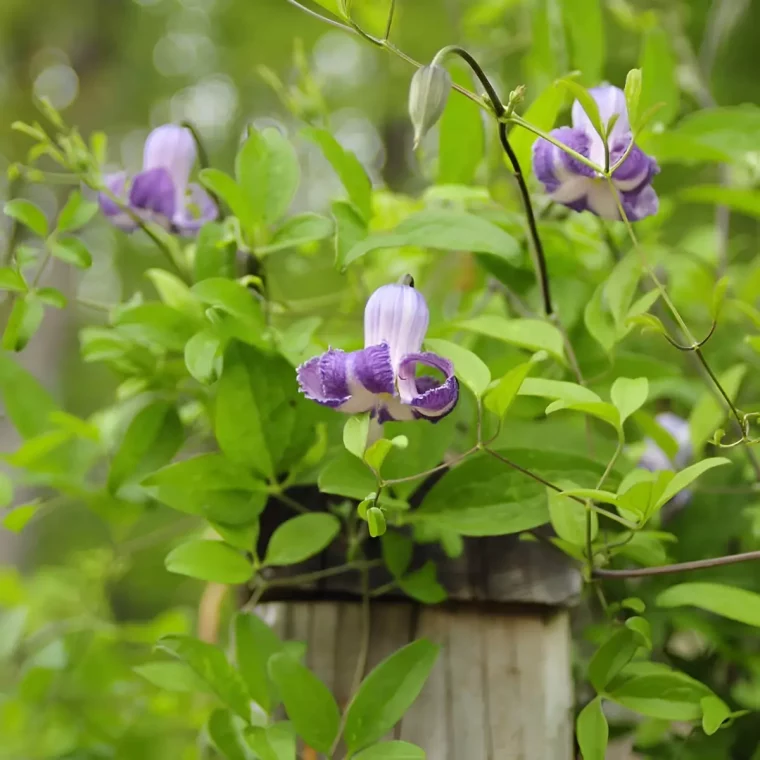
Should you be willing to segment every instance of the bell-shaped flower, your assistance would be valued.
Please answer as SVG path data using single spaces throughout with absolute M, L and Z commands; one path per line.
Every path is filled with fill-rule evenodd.
M 297 377 L 301 392 L 313 401 L 349 414 L 369 411 L 380 423 L 424 418 L 435 422 L 452 411 L 458 401 L 458 385 L 452 362 L 434 353 L 422 351 L 422 344 L 428 327 L 429 313 L 425 299 L 419 291 L 406 284 L 384 285 L 374 292 L 366 304 L 364 324 L 365 348 L 351 353 L 331 348 L 325 353 L 309 360 L 297 368 Z M 442 380 L 428 375 L 415 376 L 418 364 L 433 369 L 442 374 Z
M 641 468 L 655 472 L 669 470 L 679 470 L 687 466 L 691 460 L 693 455 L 689 425 L 688 421 L 670 412 L 664 412 L 656 416 L 655 420 L 673 439 L 677 446 L 677 453 L 671 458 L 653 439 L 646 439 L 645 448 L 638 463 Z M 685 490 L 678 493 L 670 502 L 673 507 L 678 508 L 686 505 L 692 496 L 691 491 Z
M 659 206 L 658 198 L 651 184 L 653 177 L 660 171 L 656 161 L 634 146 L 611 177 L 614 190 L 603 176 L 544 138 L 539 138 L 533 145 L 533 166 L 535 174 L 552 200 L 578 211 L 588 210 L 603 218 L 620 220 L 617 195 L 629 221 L 637 221 L 657 213 Z M 617 87 L 607 85 L 589 90 L 598 107 L 601 122 L 608 134 L 609 166 L 613 167 L 625 154 L 633 140 L 624 92 Z M 600 167 L 605 168 L 605 144 L 578 100 L 572 106 L 572 127 L 562 127 L 554 130 L 549 134 L 556 140 Z M 617 118 L 608 130 L 613 117 Z
M 196 160 L 196 144 L 189 129 L 170 124 L 156 128 L 149 134 L 144 147 L 143 170 L 131 178 L 124 171 L 105 177 L 106 188 L 120 203 L 106 193 L 101 193 L 99 198 L 101 209 L 114 225 L 128 232 L 134 230 L 138 225 L 131 215 L 125 211 L 125 206 L 143 220 L 157 223 L 166 228 L 187 236 L 193 235 L 207 222 L 218 218 L 218 208 L 208 193 L 197 184 L 189 182 L 191 172 Z

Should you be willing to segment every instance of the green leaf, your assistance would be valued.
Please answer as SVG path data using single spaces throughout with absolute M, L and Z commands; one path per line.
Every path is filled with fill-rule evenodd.
M 604 309 L 605 291 L 605 283 L 601 283 L 595 290 L 593 295 L 584 308 L 584 323 L 589 333 L 602 347 L 606 353 L 610 353 L 618 338 L 617 330 L 611 318 Z
M 192 289 L 193 294 L 200 300 L 223 311 L 240 320 L 246 329 L 260 334 L 265 328 L 264 318 L 259 303 L 248 289 L 236 281 L 223 278 L 211 278 L 195 284 Z
M 286 654 L 280 653 L 271 657 L 268 666 L 269 673 L 280 694 L 288 716 L 299 736 L 311 747 L 319 752 L 327 754 L 339 732 L 340 720 L 340 712 L 334 698 L 326 686 L 308 669 Z
M 367 446 L 370 422 L 369 412 L 350 417 L 346 422 L 343 429 L 343 442 L 346 450 L 360 459 L 363 459 L 365 450 Z
M 207 223 L 201 229 L 197 238 L 193 260 L 194 280 L 197 282 L 218 277 L 230 279 L 235 277 L 236 271 L 236 245 L 234 241 L 230 240 L 222 224 L 216 223 Z
M 637 616 L 628 618 L 625 622 L 625 626 L 639 636 L 640 642 L 645 647 L 650 650 L 652 649 L 652 638 L 651 627 L 648 621 L 644 618 Z
M 59 309 L 65 308 L 68 302 L 66 296 L 58 289 L 50 287 L 46 287 L 35 290 L 35 294 L 41 302 Z
M 482 114 L 478 105 L 466 98 L 454 97 L 449 99 L 445 110 L 439 124 L 438 184 L 457 184 L 466 185 L 472 183 L 479 165 L 483 158 L 485 141 Z M 468 68 L 462 63 L 448 66 L 454 83 L 467 88 L 472 88 L 472 78 Z
M 269 626 L 257 614 L 240 612 L 236 615 L 234 625 L 235 657 L 238 668 L 252 698 L 267 714 L 271 714 L 278 702 L 278 697 L 268 673 L 268 663 L 271 657 L 283 650 L 283 644 Z
M 635 131 L 638 124 L 638 117 L 640 110 L 639 106 L 641 97 L 643 79 L 641 69 L 636 68 L 629 71 L 626 77 L 624 90 L 629 118 L 629 122 Z
M 256 248 L 256 252 L 260 257 L 279 251 L 322 240 L 331 236 L 334 230 L 333 222 L 329 218 L 313 213 L 306 213 L 289 219 L 277 230 L 267 244 Z
M 553 325 L 543 320 L 525 319 L 514 319 L 510 320 L 502 317 L 490 315 L 485 315 L 457 323 L 457 327 L 494 338 L 530 351 L 537 351 L 544 350 L 560 362 L 565 364 L 564 341 L 561 331 Z
M 689 428 L 691 436 L 691 441 L 695 452 L 700 452 L 707 441 L 720 426 L 727 417 L 728 411 L 724 402 L 717 399 L 711 389 L 707 389 L 692 410 L 689 419 Z M 723 372 L 718 375 L 718 380 L 730 399 L 735 401 L 747 369 L 746 365 L 738 364 Z
M 176 275 L 165 270 L 153 268 L 146 271 L 146 276 L 154 286 L 162 302 L 196 320 L 200 323 L 203 319 L 203 308 L 191 292 L 189 287 Z
M 52 244 L 50 250 L 53 256 L 69 264 L 81 269 L 87 269 L 91 267 L 92 263 L 92 257 L 89 251 L 83 242 L 77 238 L 69 237 L 57 238 Z
M 252 129 L 247 139 L 239 151 L 236 160 L 235 172 L 238 183 L 252 211 L 254 223 L 261 221 L 268 224 L 279 219 L 287 212 L 300 183 L 300 168 L 294 148 L 288 140 L 276 128 L 268 128 L 259 133 Z M 241 218 L 244 226 L 249 227 L 249 222 Z
M 25 347 L 40 327 L 44 316 L 44 308 L 42 302 L 32 293 L 28 293 L 23 296 L 14 300 L 2 339 L 2 348 L 19 352 Z
M 694 464 L 679 472 L 669 482 L 657 503 L 658 508 L 662 506 L 666 503 L 678 493 L 686 488 L 695 480 L 704 473 L 716 467 L 727 464 L 731 461 L 723 457 L 715 457 L 706 459 Z
M 508 371 L 501 379 L 498 384 L 485 395 L 484 402 L 485 407 L 499 418 L 503 418 L 511 406 L 534 363 L 530 361 L 519 365 Z
M 548 132 L 554 127 L 565 98 L 564 90 L 554 83 L 545 88 L 522 115 L 525 120 L 543 132 Z M 533 172 L 532 151 L 532 146 L 538 138 L 533 132 L 516 126 L 509 132 L 509 141 L 518 159 L 520 165 L 526 178 Z
M 220 699 L 227 706 L 235 713 L 246 720 L 250 720 L 250 702 L 243 681 L 237 672 L 228 662 L 222 651 L 215 646 L 187 636 L 172 635 L 161 638 L 157 644 L 157 648 L 168 653 L 187 664 Z
M 346 264 L 345 260 L 347 255 L 358 243 L 366 238 L 368 233 L 368 224 L 353 204 L 348 201 L 334 201 L 331 207 L 334 220 L 336 233 L 335 242 L 335 267 L 340 270 L 344 268 Z
M 446 600 L 447 592 L 437 580 L 437 570 L 434 562 L 430 559 L 420 569 L 409 574 L 399 580 L 398 584 L 402 591 L 415 600 L 425 604 L 437 604 Z
M 700 703 L 703 711 L 702 720 L 702 726 L 706 735 L 710 736 L 717 732 L 723 723 L 730 718 L 731 714 L 730 708 L 720 699 L 716 696 L 712 695 L 711 696 L 703 697 Z
M 0 662 L 12 656 L 22 642 L 26 628 L 29 611 L 27 607 L 20 606 L 14 608 L 2 610 L 0 614 Z
M 199 172 L 199 179 L 202 185 L 229 207 L 233 215 L 239 219 L 243 227 L 247 230 L 252 229 L 256 221 L 254 211 L 251 204 L 242 187 L 230 176 L 224 172 L 213 168 L 205 168 Z
M 429 491 L 418 510 L 412 513 L 414 520 L 427 520 L 467 536 L 505 535 L 531 529 L 549 521 L 549 515 L 544 487 L 489 456 L 482 454 L 468 459 L 454 469 L 447 472 Z
M 209 384 L 215 380 L 220 357 L 222 352 L 222 342 L 218 335 L 211 329 L 205 329 L 195 334 L 185 345 L 184 354 L 185 364 L 191 376 L 199 382 L 205 384 Z
M 478 399 L 483 395 L 491 381 L 491 373 L 487 366 L 477 355 L 462 347 L 448 341 L 437 339 L 427 339 L 425 342 L 428 349 L 447 358 L 453 362 L 456 376 L 468 387 Z
M 60 232 L 75 231 L 83 227 L 97 214 L 99 207 L 97 202 L 91 201 L 84 198 L 79 190 L 74 190 L 69 196 L 64 206 L 59 215 L 57 222 L 57 230 Z
M 0 288 L 7 290 L 19 292 L 23 292 L 27 290 L 27 286 L 22 276 L 15 270 L 8 267 L 0 267 Z
M 296 428 L 297 418 L 297 390 L 294 371 L 283 358 L 264 354 L 244 345 L 236 344 L 229 347 L 224 358 L 224 369 L 217 387 L 214 421 L 215 433 L 221 449 L 231 461 L 253 469 L 266 478 L 274 477 L 278 464 L 283 458 Z
M 605 760 L 609 734 L 609 728 L 603 711 L 601 698 L 597 697 L 585 706 L 578 716 L 576 726 L 578 743 L 580 747 L 583 760 Z
M 246 743 L 244 729 L 248 724 L 239 717 L 224 709 L 217 709 L 212 712 L 206 724 L 206 731 L 214 746 L 226 760 L 247 760 L 250 756 L 246 749 Z
M 574 80 L 568 79 L 560 79 L 557 83 L 568 91 L 576 101 L 578 101 L 588 117 L 593 127 L 599 136 L 603 139 L 608 124 L 602 124 L 601 118 L 598 105 L 587 89 Z
M 253 575 L 253 570 L 249 561 L 237 551 L 222 542 L 210 540 L 191 540 L 176 547 L 165 558 L 166 569 L 170 572 L 212 582 L 227 584 L 245 584 Z
M 9 354 L 0 351 L 0 393 L 6 413 L 23 439 L 31 439 L 52 429 L 51 415 L 59 408 L 50 394 L 36 379 L 33 375 L 14 361 Z
M 396 531 L 391 531 L 384 534 L 381 541 L 383 559 L 387 568 L 394 578 L 399 578 L 405 574 L 412 560 L 413 548 L 413 542 L 408 536 Z
M 546 415 L 562 410 L 569 410 L 578 411 L 597 418 L 613 426 L 617 431 L 621 431 L 621 425 L 620 414 L 614 405 L 603 402 L 592 402 L 570 403 L 560 400 L 558 400 L 549 405 L 546 410 Z
M 641 94 L 639 104 L 639 114 L 644 114 L 649 109 L 661 103 L 663 107 L 657 111 L 657 120 L 667 125 L 674 119 L 678 112 L 680 95 L 677 77 L 677 61 L 671 45 L 671 37 L 661 25 L 653 25 L 646 33 L 640 61 L 642 76 Z
M 613 318 L 619 334 L 624 323 L 629 314 L 633 300 L 636 294 L 642 271 L 641 259 L 638 252 L 632 252 L 620 260 L 614 268 L 603 287 L 605 301 Z
M 334 515 L 326 513 L 302 514 L 290 519 L 278 527 L 273 534 L 268 545 L 264 564 L 271 566 L 280 566 L 297 564 L 321 552 L 334 540 L 340 530 L 340 522 Z
M 3 527 L 14 533 L 20 533 L 37 513 L 43 505 L 40 499 L 21 505 L 15 507 L 3 517 L 2 522 Z
M 317 144 L 328 161 L 338 176 L 346 191 L 352 204 L 365 220 L 369 221 L 372 216 L 372 187 L 371 182 L 364 169 L 355 154 L 343 148 L 331 133 L 325 129 L 309 127 L 303 130 L 304 136 Z
M 205 691 L 208 687 L 189 666 L 182 662 L 176 661 L 159 661 L 133 667 L 134 671 L 154 685 L 167 691 L 185 693 Z
M 349 753 L 353 753 L 374 743 L 387 733 L 402 717 L 420 693 L 435 663 L 440 647 L 425 639 L 419 639 L 397 651 L 377 665 L 364 680 L 348 708 L 345 719 L 344 739 Z
M 373 745 L 353 756 L 353 760 L 425 760 L 426 756 L 425 751 L 418 746 L 402 741 L 390 741 Z
M 3 210 L 6 215 L 14 219 L 25 226 L 37 235 L 43 238 L 47 237 L 48 233 L 48 224 L 44 214 L 36 205 L 29 201 L 24 199 L 14 199 L 4 204 Z
M 699 720 L 702 714 L 701 699 L 712 694 L 710 690 L 698 682 L 682 674 L 674 672 L 669 673 L 641 675 L 630 679 L 608 694 L 612 700 L 642 715 L 664 720 L 679 721 Z
M 760 627 L 760 594 L 740 588 L 715 583 L 699 582 L 689 582 L 673 586 L 660 593 L 655 601 L 658 606 L 668 608 L 684 606 L 693 606 L 751 626 Z
M 345 267 L 372 251 L 409 246 L 454 251 L 467 251 L 492 255 L 514 266 L 520 259 L 520 248 L 515 238 L 496 225 L 480 217 L 465 211 L 429 209 L 408 217 L 391 233 L 375 233 L 355 245 L 347 254 L 344 261 Z
M 370 537 L 374 538 L 382 536 L 386 532 L 387 526 L 384 513 L 382 509 L 376 506 L 372 506 L 366 509 L 366 518 L 368 525 L 368 529 Z
M 280 722 L 264 727 L 254 726 L 246 729 L 246 736 L 248 744 L 255 753 L 257 760 L 296 760 L 296 737 L 291 724 L 287 722 Z
M 563 15 L 570 39 L 572 68 L 580 70 L 583 82 L 589 85 L 596 85 L 602 78 L 605 56 L 605 38 L 602 11 L 602 4 L 600 0 L 562 0 Z
M 127 429 L 121 444 L 112 458 L 108 478 L 108 489 L 114 493 L 126 481 L 132 479 L 140 479 L 168 463 L 183 443 L 183 427 L 175 406 L 164 401 L 157 401 L 147 405 L 137 413 Z
M 640 642 L 638 634 L 627 628 L 620 628 L 611 635 L 594 654 L 589 664 L 588 673 L 589 680 L 598 692 L 602 692 L 605 688 L 625 666 L 629 663 L 640 646 Z
M 625 422 L 631 415 L 643 406 L 646 401 L 649 394 L 649 384 L 646 377 L 634 379 L 620 377 L 615 380 L 611 389 L 611 398 L 620 415 L 621 424 Z
M 697 185 L 686 188 L 679 193 L 680 198 L 687 202 L 712 204 L 726 206 L 732 210 L 753 217 L 760 217 L 760 191 L 746 188 L 726 187 L 715 185 Z
M 601 402 L 601 398 L 595 393 L 587 388 L 578 384 L 564 381 L 560 381 L 543 378 L 528 378 L 524 380 L 517 395 L 534 396 L 565 402 L 569 404 L 576 403 L 596 403 Z
M 587 511 L 585 506 L 564 494 L 558 493 L 552 489 L 547 488 L 548 505 L 551 524 L 558 536 L 565 541 L 578 546 L 586 546 L 586 527 Z M 598 517 L 596 513 L 591 510 L 590 514 L 591 526 L 591 536 L 592 540 L 597 536 L 599 528 Z M 575 488 L 575 484 L 565 481 L 556 483 L 565 491 L 569 491 Z

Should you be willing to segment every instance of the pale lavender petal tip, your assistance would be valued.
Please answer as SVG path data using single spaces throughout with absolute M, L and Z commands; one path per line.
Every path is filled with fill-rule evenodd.
M 547 140 L 540 138 L 533 145 L 533 166 L 536 177 L 550 194 L 556 192 L 562 184 L 576 177 L 591 177 L 595 174 L 592 169 Z M 591 143 L 589 136 L 583 130 L 563 127 L 553 130 L 550 134 L 554 139 L 588 159 Z
M 168 171 L 177 190 L 179 197 L 184 196 L 192 169 L 196 159 L 197 152 L 194 138 L 189 129 L 173 124 L 167 124 L 154 129 L 145 141 L 144 152 L 143 170 L 149 170 L 162 167 Z
M 370 297 L 365 308 L 365 346 L 373 346 L 385 342 L 390 346 L 392 362 L 395 366 L 404 354 L 420 351 L 429 321 L 429 311 L 423 295 L 412 286 L 400 284 L 390 284 L 378 288 Z

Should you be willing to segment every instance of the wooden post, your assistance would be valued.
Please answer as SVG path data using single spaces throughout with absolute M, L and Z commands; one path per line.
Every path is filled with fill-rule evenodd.
M 437 606 L 420 605 L 397 594 L 372 601 L 370 643 L 367 670 L 405 644 L 424 636 L 441 645 L 443 649 L 424 691 L 389 738 L 403 739 L 424 747 L 430 760 L 573 760 L 573 697 L 568 606 L 579 596 L 580 578 L 558 553 L 541 544 L 523 542 L 512 536 L 469 540 L 464 554 L 457 560 L 442 561 L 438 568 L 451 599 Z M 307 663 L 335 693 L 341 706 L 349 701 L 362 638 L 361 601 L 350 597 L 357 589 L 351 576 L 340 576 L 299 591 L 297 599 L 265 603 L 259 610 L 283 637 L 307 642 Z

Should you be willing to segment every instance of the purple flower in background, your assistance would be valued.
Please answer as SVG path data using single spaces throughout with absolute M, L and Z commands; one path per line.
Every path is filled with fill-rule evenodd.
M 619 220 L 620 216 L 615 193 L 604 177 L 543 138 L 539 138 L 533 145 L 533 162 L 534 172 L 551 199 L 578 211 L 588 210 L 603 218 Z M 658 198 L 650 183 L 659 170 L 657 162 L 635 146 L 611 177 L 629 221 L 636 221 L 657 213 L 659 205 Z M 629 147 L 632 137 L 624 92 L 618 88 L 606 85 L 589 90 L 597 104 L 602 124 L 606 128 L 613 116 L 618 116 L 607 136 L 610 168 L 620 159 Z M 575 101 L 572 108 L 572 127 L 562 127 L 552 131 L 550 136 L 601 167 L 605 165 L 605 145 L 579 102 Z
M 105 178 L 106 188 L 124 204 L 146 221 L 152 221 L 187 236 L 195 234 L 207 222 L 218 218 L 217 206 L 207 192 L 197 184 L 189 183 L 190 174 L 196 159 L 196 145 L 191 132 L 186 128 L 170 124 L 155 128 L 146 139 L 144 150 L 143 170 L 130 179 L 125 171 L 110 175 Z M 113 199 L 102 193 L 99 198 L 102 211 L 114 225 L 128 232 L 133 230 L 139 225 Z
M 647 439 L 645 449 L 639 461 L 639 467 L 655 472 L 666 470 L 679 470 L 687 466 L 693 455 L 688 421 L 672 413 L 666 412 L 656 416 L 656 422 L 673 438 L 677 445 L 677 452 L 673 460 L 651 439 Z M 670 501 L 674 507 L 684 506 L 691 498 L 691 491 L 681 491 Z
M 331 347 L 327 352 L 304 363 L 296 371 L 301 392 L 313 401 L 349 414 L 370 411 L 379 422 L 425 418 L 435 422 L 452 411 L 458 400 L 458 384 L 452 363 L 439 355 L 421 350 L 429 319 L 428 307 L 422 294 L 409 284 L 394 284 L 381 287 L 372 294 L 365 307 L 365 349 L 348 353 Z M 443 374 L 443 381 L 429 376 L 415 377 L 417 364 L 432 368 Z

